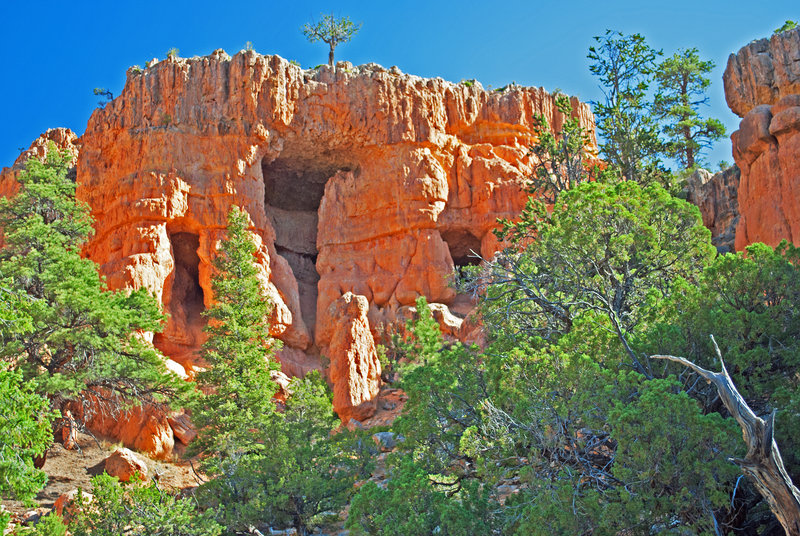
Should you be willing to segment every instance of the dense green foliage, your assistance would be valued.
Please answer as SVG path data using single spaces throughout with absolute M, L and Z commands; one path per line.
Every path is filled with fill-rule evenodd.
M 33 458 L 42 455 L 52 442 L 50 420 L 58 415 L 49 409 L 47 400 L 33 392 L 32 385 L 23 383 L 21 373 L 0 369 L 0 497 L 30 502 L 46 482 L 46 474 L 34 467 Z M 4 529 L 9 517 L 0 511 L 0 530 Z
M 156 301 L 144 291 L 126 292 L 108 292 L 94 262 L 80 257 L 80 250 L 91 230 L 91 220 L 86 206 L 76 201 L 74 177 L 70 176 L 69 157 L 51 146 L 45 163 L 31 158 L 18 178 L 21 187 L 15 197 L 0 199 L 0 229 L 4 230 L 0 254 L 0 417 L 0 495 L 30 500 L 45 483 L 44 473 L 33 468 L 32 457 L 44 454 L 52 439 L 51 422 L 67 401 L 90 401 L 90 395 L 102 400 L 114 410 L 133 404 L 161 404 L 183 389 L 182 382 L 166 370 L 162 356 L 135 333 L 139 331 L 159 331 L 163 319 Z
M 352 501 L 346 526 L 355 534 L 380 534 L 388 536 L 423 536 L 433 534 L 441 534 L 451 536 L 474 536 L 491 533 L 491 514 L 487 488 L 474 481 L 467 482 L 454 494 L 450 492 L 452 478 L 445 477 L 446 482 L 442 485 L 437 484 L 436 477 L 429 475 L 421 465 L 412 462 L 410 458 L 402 458 L 394 468 L 390 479 L 384 489 L 373 482 L 366 482 Z
M 37 523 L 22 527 L 18 527 L 12 534 L 15 536 L 67 536 L 67 527 L 60 516 L 52 512 L 41 518 Z
M 139 536 L 219 536 L 222 532 L 222 527 L 215 522 L 211 511 L 199 513 L 196 502 L 191 498 L 180 498 L 160 490 L 156 484 L 141 486 L 133 485 L 124 487 L 114 478 L 104 474 L 92 479 L 92 500 L 85 500 L 82 495 L 78 495 L 72 508 L 69 523 L 69 531 L 74 536 L 118 536 L 122 535 Z
M 260 430 L 259 449 L 227 460 L 221 467 L 223 472 L 218 477 L 201 488 L 201 501 L 217 509 L 219 518 L 230 532 L 245 529 L 250 525 L 292 526 L 302 535 L 309 534 L 313 527 L 325 521 L 327 516 L 334 516 L 346 503 L 353 490 L 356 478 L 366 476 L 367 467 L 358 438 L 345 432 L 330 435 L 337 421 L 333 413 L 327 389 L 318 374 L 309 374 L 305 379 L 294 381 L 291 385 L 292 396 L 287 400 L 285 411 L 273 413 L 268 427 Z
M 401 384 L 410 398 L 393 429 L 407 438 L 390 462 L 388 485 L 364 484 L 352 502 L 348 524 L 355 532 L 411 534 L 641 534 L 666 533 L 717 534 L 734 530 L 744 534 L 763 534 L 775 529 L 774 519 L 729 459 L 744 455 L 740 432 L 709 388 L 678 366 L 651 363 L 647 356 L 655 352 L 685 355 L 710 366 L 709 332 L 724 340 L 729 367 L 746 396 L 764 412 L 779 408 L 779 440 L 796 453 L 797 362 L 796 355 L 797 252 L 791 247 L 750 246 L 747 254 L 716 257 L 695 208 L 673 197 L 659 186 L 624 183 L 586 183 L 562 193 L 552 212 L 538 215 L 536 242 L 521 242 L 478 271 L 477 288 L 483 290 L 483 317 L 490 343 L 485 351 L 437 341 L 423 300 L 404 351 L 425 366 L 402 367 Z M 793 472 L 796 462 L 791 454 L 788 467 Z
M 0 199 L 0 226 L 4 231 L 4 243 L 0 253 L 0 278 L 5 289 L 2 300 L 9 309 L 0 314 L 8 319 L 0 323 L 0 358 L 23 372 L 24 379 L 34 383 L 37 392 L 49 395 L 56 408 L 65 400 L 81 399 L 88 392 L 117 405 L 129 403 L 159 403 L 182 388 L 179 379 L 167 372 L 160 354 L 134 334 L 138 331 L 160 331 L 163 318 L 156 301 L 143 290 L 128 293 L 108 291 L 93 262 L 80 256 L 80 249 L 91 231 L 91 220 L 86 206 L 75 200 L 75 181 L 68 175 L 69 159 L 52 149 L 46 162 L 30 159 L 19 177 L 21 189 L 13 198 Z
M 489 266 L 491 277 L 477 279 L 478 284 L 490 283 L 486 288 L 485 297 L 488 308 L 484 317 L 495 332 L 503 332 L 506 337 L 536 333 L 546 339 L 568 332 L 577 315 L 588 310 L 603 313 L 628 351 L 632 363 L 639 372 L 649 374 L 648 369 L 630 347 L 630 333 L 652 310 L 653 302 L 671 292 L 672 282 L 678 278 L 694 280 L 714 252 L 709 243 L 710 233 L 703 227 L 697 208 L 671 196 L 656 184 L 644 188 L 632 181 L 616 183 L 588 183 L 564 193 L 546 222 L 540 223 L 537 240 L 520 251 L 509 250 Z M 531 225 L 524 214 L 518 225 L 524 227 Z

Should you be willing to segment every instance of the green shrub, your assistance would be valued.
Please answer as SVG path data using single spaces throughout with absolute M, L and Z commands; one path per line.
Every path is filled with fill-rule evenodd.
M 154 483 L 146 486 L 134 485 L 122 486 L 116 478 L 104 474 L 92 478 L 92 501 L 87 501 L 79 494 L 75 502 L 74 512 L 69 520 L 69 530 L 73 536 L 119 536 L 125 534 L 134 534 L 152 536 L 218 536 L 222 534 L 222 527 L 215 522 L 213 511 L 199 512 L 195 501 L 191 498 L 180 499 L 163 491 Z

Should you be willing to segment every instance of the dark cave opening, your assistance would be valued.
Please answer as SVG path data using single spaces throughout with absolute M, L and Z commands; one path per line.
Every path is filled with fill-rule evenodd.
M 206 322 L 202 315 L 205 309 L 203 292 L 199 280 L 199 235 L 187 232 L 169 233 L 174 263 L 173 271 L 167 282 L 169 288 L 165 289 L 166 305 L 165 312 L 170 315 L 163 333 L 154 335 L 154 345 L 171 355 L 180 355 L 182 350 L 194 352 L 202 343 L 202 330 Z
M 301 312 L 305 324 L 313 334 L 315 326 L 319 275 L 316 268 L 318 211 L 323 197 L 327 181 L 339 171 L 350 171 L 356 169 L 347 155 L 337 152 L 318 153 L 310 150 L 303 152 L 285 151 L 278 159 L 261 162 L 265 188 L 265 210 L 276 232 L 275 244 L 277 253 L 287 260 L 298 283 Z
M 455 268 L 458 269 L 467 266 L 476 266 L 480 264 L 482 259 L 480 258 L 481 246 L 481 240 L 471 232 L 464 229 L 441 231 L 442 239 L 448 246 Z

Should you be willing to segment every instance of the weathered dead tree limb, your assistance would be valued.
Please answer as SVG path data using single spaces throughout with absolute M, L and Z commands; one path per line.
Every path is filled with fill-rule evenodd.
M 692 370 L 715 386 L 725 406 L 743 430 L 743 437 L 748 449 L 744 459 L 732 459 L 753 482 L 789 536 L 800 536 L 800 490 L 794 485 L 785 469 L 778 447 L 773 436 L 775 411 L 765 420 L 756 415 L 738 391 L 726 369 L 720 350 L 712 335 L 711 338 L 721 365 L 721 373 L 715 373 L 705 369 L 684 358 L 668 355 L 653 355 L 654 359 L 664 359 L 680 363 Z

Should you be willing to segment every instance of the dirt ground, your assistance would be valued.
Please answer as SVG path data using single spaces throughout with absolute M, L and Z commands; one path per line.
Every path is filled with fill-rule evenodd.
M 104 471 L 104 460 L 120 445 L 97 439 L 88 434 L 79 434 L 77 443 L 79 448 L 74 450 L 66 450 L 61 443 L 54 443 L 47 453 L 47 458 L 43 469 L 48 476 L 48 484 L 36 497 L 37 507 L 27 506 L 18 501 L 2 501 L 3 507 L 14 515 L 14 521 L 18 523 L 30 520 L 50 511 L 58 497 L 74 489 L 79 488 L 91 492 L 90 478 Z M 160 487 L 168 489 L 183 489 L 199 485 L 200 481 L 188 461 L 183 460 L 176 454 L 171 461 L 156 461 L 139 454 L 146 461 L 150 476 L 157 475 Z

